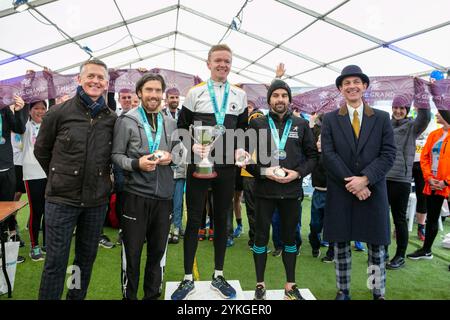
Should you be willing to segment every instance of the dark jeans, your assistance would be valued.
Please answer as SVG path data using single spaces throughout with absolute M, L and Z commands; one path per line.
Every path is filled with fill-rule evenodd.
M 85 298 L 89 284 L 93 266 L 96 256 L 101 233 L 104 222 L 107 209 L 107 204 L 96 207 L 84 208 L 50 202 L 46 201 L 45 206 L 45 211 L 46 221 L 45 225 L 46 231 L 46 256 L 44 268 L 42 275 L 39 294 L 39 299 L 44 300 L 56 300 L 61 299 L 64 287 L 66 271 L 69 257 L 71 242 L 74 229 L 76 227 L 75 257 L 73 263 L 73 267 L 81 272 L 74 275 L 75 285 L 79 282 L 80 286 L 69 290 L 67 294 L 67 299 L 80 300 Z
M 311 213 L 310 230 L 309 239 L 311 246 L 313 250 L 318 250 L 321 244 L 320 237 L 323 227 L 323 223 L 324 213 L 326 201 L 326 191 L 314 190 L 312 197 L 311 204 Z
M 407 222 L 406 218 L 407 212 L 408 201 L 411 189 L 411 183 L 399 182 L 387 180 L 387 185 L 388 199 L 391 209 L 393 219 L 395 227 L 397 248 L 395 256 L 405 257 L 407 247 L 408 243 L 408 231 Z

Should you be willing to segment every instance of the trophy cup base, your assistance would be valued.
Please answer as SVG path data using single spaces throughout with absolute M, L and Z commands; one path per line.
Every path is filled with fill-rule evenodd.
M 216 177 L 217 175 L 217 174 L 212 166 L 198 166 L 194 172 L 193 175 L 193 177 L 200 179 L 211 179 Z
M 193 175 L 193 177 L 200 179 L 211 179 L 217 177 L 217 173 L 216 172 L 204 173 L 194 172 Z

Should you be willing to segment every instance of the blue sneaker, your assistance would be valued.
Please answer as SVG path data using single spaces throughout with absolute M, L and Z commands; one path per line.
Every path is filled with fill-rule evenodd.
M 243 232 L 243 226 L 238 224 L 235 230 L 234 229 L 233 237 L 236 238 L 240 237 Z
M 211 285 L 211 288 L 218 292 L 223 298 L 228 299 L 232 299 L 236 297 L 236 292 L 234 288 L 225 280 L 223 276 L 217 276 L 215 279 L 213 274 Z
M 234 241 L 232 237 L 228 237 L 226 245 L 226 247 L 230 247 L 234 245 Z
M 365 251 L 365 249 L 362 243 L 358 241 L 356 241 L 354 242 L 355 246 L 355 250 L 358 251 Z
M 195 292 L 195 288 L 194 283 L 192 280 L 182 280 L 177 289 L 173 292 L 171 296 L 171 300 L 185 300 L 187 297 Z

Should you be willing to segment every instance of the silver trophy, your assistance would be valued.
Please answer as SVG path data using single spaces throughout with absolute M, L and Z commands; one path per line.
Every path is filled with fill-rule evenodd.
M 205 146 L 212 146 L 217 139 L 222 135 L 215 127 L 211 126 L 191 126 L 193 133 L 192 137 L 196 143 Z M 206 157 L 199 162 L 196 166 L 195 172 L 193 174 L 194 178 L 205 179 L 209 179 L 214 178 L 218 175 L 214 170 L 214 164 Z

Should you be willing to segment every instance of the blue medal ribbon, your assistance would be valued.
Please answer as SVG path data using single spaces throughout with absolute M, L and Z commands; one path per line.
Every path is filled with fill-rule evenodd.
M 158 112 L 157 119 L 157 130 L 155 135 L 155 139 L 154 140 L 151 131 L 151 127 L 149 123 L 145 112 L 143 107 L 139 105 L 138 109 L 141 117 L 142 123 L 143 126 L 146 134 L 149 146 L 149 149 L 150 153 L 154 153 L 159 147 L 162 134 L 163 126 L 163 117 L 160 112 L 159 114 Z
M 207 82 L 210 98 L 213 105 L 216 122 L 218 126 L 223 126 L 224 123 L 227 106 L 228 99 L 230 90 L 230 86 L 228 80 L 225 84 L 225 88 L 224 95 L 222 102 L 222 105 L 220 110 L 219 110 L 217 102 L 216 96 L 213 85 L 213 82 L 210 78 Z
M 273 120 L 270 116 L 268 116 L 268 120 L 272 136 L 276 147 L 278 151 L 284 151 L 288 137 L 292 124 L 292 119 L 290 118 L 287 120 L 283 133 L 281 140 L 280 139 L 278 131 Z

